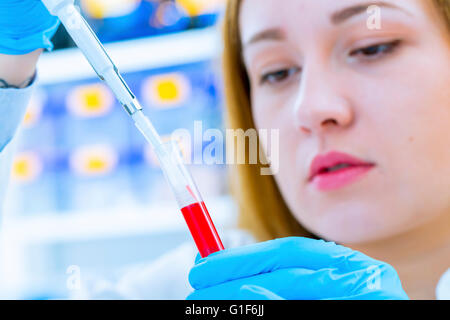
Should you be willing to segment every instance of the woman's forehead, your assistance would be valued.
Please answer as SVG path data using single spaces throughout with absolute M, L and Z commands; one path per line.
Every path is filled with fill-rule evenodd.
M 337 1 L 332 0 L 244 0 L 241 3 L 239 20 L 241 36 L 243 43 L 247 43 L 254 37 L 263 31 L 275 28 L 284 29 L 290 29 L 292 25 L 301 28 L 301 24 L 310 25 L 310 21 L 325 26 L 334 26 L 342 23 L 349 19 L 360 15 L 364 17 L 368 15 L 368 8 L 371 6 L 377 6 L 386 12 L 396 12 L 413 16 L 423 12 L 422 0 L 386 0 L 382 1 L 352 0 Z

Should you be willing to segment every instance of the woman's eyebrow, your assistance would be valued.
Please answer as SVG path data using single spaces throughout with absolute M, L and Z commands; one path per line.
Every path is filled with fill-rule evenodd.
M 382 1 L 373 1 L 364 4 L 360 4 L 345 8 L 338 11 L 332 14 L 330 18 L 331 22 L 336 25 L 342 23 L 347 20 L 354 16 L 364 13 L 366 13 L 368 8 L 373 5 L 380 7 L 383 7 L 393 9 L 397 9 L 405 13 L 410 14 L 405 9 L 401 8 L 396 5 Z
M 251 37 L 248 41 L 244 43 L 244 47 L 255 43 L 258 42 L 266 40 L 271 40 L 280 41 L 285 39 L 285 35 L 284 34 L 281 30 L 276 28 L 271 28 L 273 29 L 268 29 L 257 33 Z

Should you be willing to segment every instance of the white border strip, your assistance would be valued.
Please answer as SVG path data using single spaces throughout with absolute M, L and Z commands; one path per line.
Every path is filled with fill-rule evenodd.
M 221 41 L 217 26 L 204 29 L 192 30 L 171 34 L 106 44 L 105 49 L 122 74 L 137 71 L 182 64 L 206 61 L 216 57 L 220 51 Z M 48 53 L 44 53 L 38 63 L 39 77 L 40 84 L 50 84 L 65 81 L 72 81 L 98 77 L 82 54 L 77 48 L 70 48 Z

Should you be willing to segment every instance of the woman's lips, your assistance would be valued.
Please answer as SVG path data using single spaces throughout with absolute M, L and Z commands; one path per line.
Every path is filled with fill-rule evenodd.
M 325 154 L 316 156 L 311 163 L 310 170 L 309 182 L 315 185 L 319 190 L 324 191 L 334 190 L 343 187 L 356 181 L 361 178 L 372 169 L 373 169 L 375 165 L 344 153 L 334 151 Z

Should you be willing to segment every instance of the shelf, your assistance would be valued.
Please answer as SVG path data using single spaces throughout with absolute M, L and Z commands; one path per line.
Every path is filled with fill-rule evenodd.
M 131 72 L 204 61 L 208 61 L 219 54 L 221 46 L 219 29 L 215 26 L 204 29 L 186 31 L 178 33 L 118 42 L 105 45 L 106 50 L 121 73 L 127 73 Z M 75 48 L 69 48 L 43 54 L 38 63 L 39 77 L 39 83 L 44 85 L 61 82 L 72 81 L 89 78 L 97 78 L 95 72 L 79 50 Z
M 179 210 L 174 203 L 160 204 L 147 207 L 121 208 L 116 208 L 107 212 L 78 212 L 40 215 L 35 217 L 9 217 L 3 221 L 4 238 L 8 241 L 19 241 L 23 243 L 49 243 L 79 241 L 116 237 L 133 236 L 140 234 L 158 234 L 166 232 L 188 232 L 187 227 Z M 215 224 L 218 229 L 233 225 L 236 216 L 234 202 L 228 197 L 222 197 L 205 202 Z

